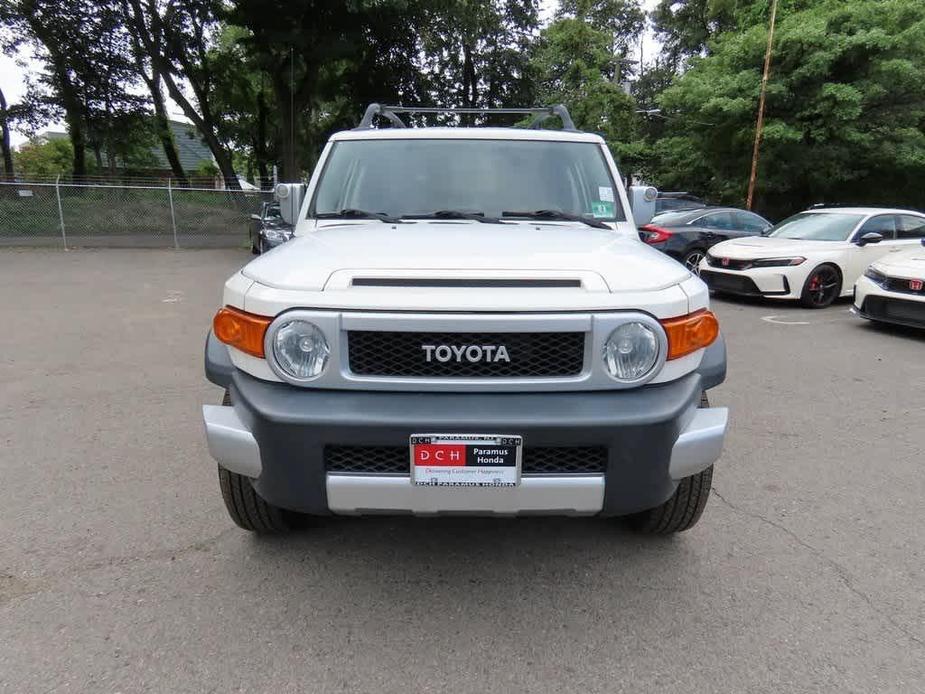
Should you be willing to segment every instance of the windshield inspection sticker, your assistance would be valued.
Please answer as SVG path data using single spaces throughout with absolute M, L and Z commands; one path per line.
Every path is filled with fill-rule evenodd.
M 591 206 L 591 212 L 593 217 L 598 218 L 612 218 L 614 215 L 614 204 L 610 201 L 592 201 Z
M 613 189 L 611 187 L 603 186 L 599 186 L 599 200 L 607 202 L 613 202 L 615 201 Z

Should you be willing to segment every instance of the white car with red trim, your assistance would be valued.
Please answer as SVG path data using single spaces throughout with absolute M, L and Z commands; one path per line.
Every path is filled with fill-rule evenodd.
M 512 112 L 534 117 L 534 128 L 407 128 L 400 116 L 408 109 L 373 104 L 357 129 L 333 135 L 307 187 L 286 183 L 277 188 L 283 217 L 294 225 L 294 239 L 252 261 L 229 279 L 205 349 L 206 377 L 226 391 L 222 404 L 202 407 L 208 448 L 218 463 L 221 490 L 229 515 L 240 527 L 257 532 L 285 530 L 304 516 L 335 514 L 534 514 L 628 516 L 643 531 L 662 533 L 685 531 L 697 522 L 709 497 L 713 467 L 725 439 L 727 409 L 708 405 L 706 391 L 725 380 L 726 352 L 705 284 L 684 267 L 640 241 L 636 229 L 654 214 L 655 189 L 625 187 L 603 138 L 576 130 L 564 106 Z M 562 120 L 562 130 L 537 128 L 550 116 Z M 392 128 L 372 127 L 377 116 L 393 122 Z
M 872 264 L 855 284 L 854 313 L 871 321 L 895 324 L 925 329 L 925 247 L 918 247 L 900 253 L 891 254 Z M 921 246 L 925 246 L 924 238 Z
M 763 236 L 725 241 L 711 248 L 701 263 L 701 277 L 713 291 L 729 294 L 796 300 L 809 308 L 824 308 L 840 297 L 851 296 L 855 282 L 870 264 L 884 257 L 916 246 L 925 235 L 925 215 L 914 210 L 840 207 L 811 209 L 793 216 L 777 224 Z

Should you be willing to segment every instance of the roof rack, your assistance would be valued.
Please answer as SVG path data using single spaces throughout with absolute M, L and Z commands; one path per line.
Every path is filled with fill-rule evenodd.
M 525 108 L 458 108 L 394 106 L 372 103 L 367 108 L 360 123 L 354 130 L 371 129 L 376 116 L 382 116 L 391 122 L 394 127 L 403 128 L 408 126 L 397 114 L 430 113 L 475 114 L 505 114 L 534 115 L 527 128 L 537 129 L 547 120 L 554 117 L 559 117 L 563 126 L 563 130 L 578 132 L 566 107 L 562 104 L 543 107 Z

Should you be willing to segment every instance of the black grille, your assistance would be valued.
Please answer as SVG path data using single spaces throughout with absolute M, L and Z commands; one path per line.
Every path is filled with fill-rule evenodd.
M 753 281 L 749 277 L 706 271 L 701 271 L 701 279 L 707 284 L 710 289 L 721 291 L 726 291 L 738 294 L 757 295 L 761 295 L 760 291 Z
M 324 449 L 326 469 L 332 472 L 390 474 L 410 474 L 410 449 L 405 446 L 344 446 L 328 445 Z M 606 467 L 607 451 L 605 447 L 529 447 L 524 449 L 522 463 L 522 475 L 555 474 L 586 474 L 603 473 Z
M 921 327 L 925 327 L 925 303 L 892 299 L 876 296 L 866 297 L 862 308 L 862 312 L 875 319 Z
M 454 378 L 566 377 L 580 374 L 583 368 L 584 348 L 584 332 L 520 333 L 450 333 L 350 331 L 348 335 L 349 368 L 354 374 L 374 376 Z M 498 360 L 500 353 L 497 348 L 503 345 L 510 361 Z M 458 347 L 478 347 L 459 353 Z M 456 353 L 439 346 L 457 347 Z M 495 347 L 486 350 L 484 346 Z
M 709 265 L 715 267 L 719 267 L 732 270 L 744 270 L 750 268 L 753 261 L 749 260 L 740 260 L 711 256 L 713 255 L 707 254 L 707 260 Z
M 925 286 L 921 285 L 923 287 L 914 291 L 910 286 L 910 281 L 914 282 L 914 280 L 896 278 L 888 277 L 882 284 L 883 288 L 890 291 L 920 296 L 925 296 Z

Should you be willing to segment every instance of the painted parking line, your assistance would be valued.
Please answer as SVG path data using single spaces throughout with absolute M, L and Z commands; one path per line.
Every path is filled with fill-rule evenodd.
M 854 321 L 855 317 L 851 315 L 851 309 L 846 309 L 842 312 L 847 315 L 838 318 L 816 321 L 794 320 L 788 320 L 781 317 L 781 314 L 775 314 L 767 316 L 762 316 L 761 319 L 766 322 L 779 325 L 814 325 L 839 322 Z
M 764 316 L 760 319 L 769 323 L 777 324 L 782 325 L 809 325 L 812 323 L 809 321 L 799 321 L 781 320 L 778 315 L 772 315 L 768 316 Z

